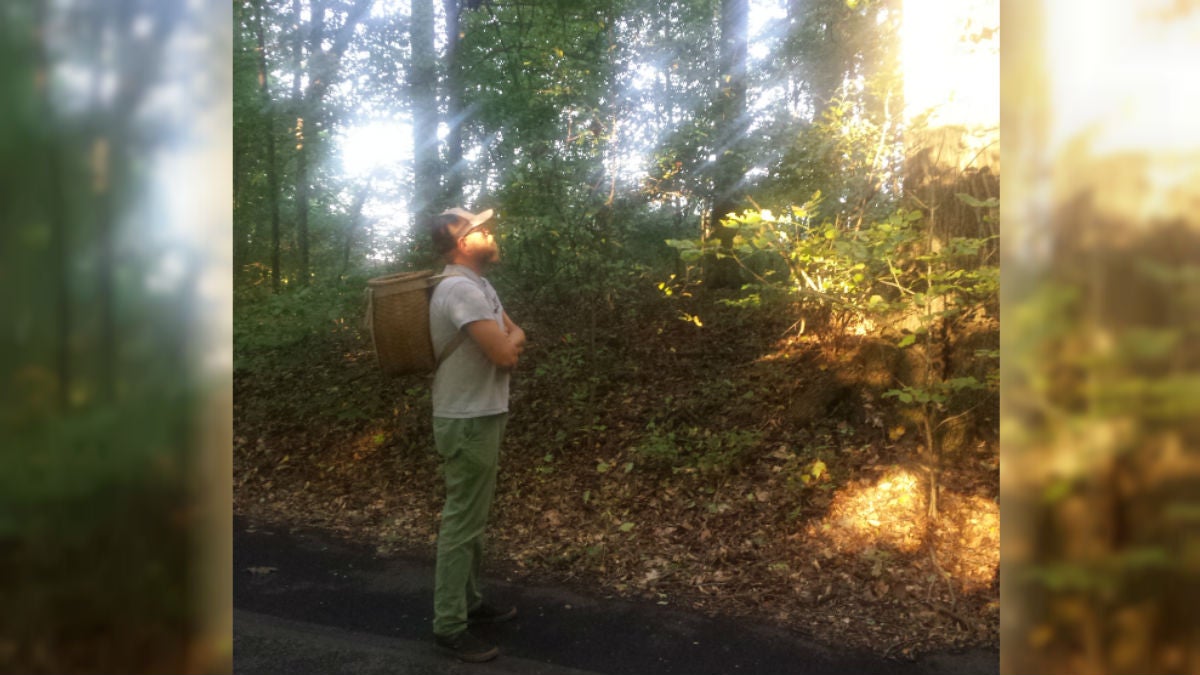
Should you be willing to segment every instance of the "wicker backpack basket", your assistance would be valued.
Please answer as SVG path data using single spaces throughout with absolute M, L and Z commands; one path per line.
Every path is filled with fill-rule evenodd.
M 462 333 L 445 349 L 440 360 L 434 353 L 429 326 L 429 302 L 433 289 L 445 276 L 435 274 L 431 269 L 390 275 L 369 279 L 366 293 L 368 300 L 366 322 L 381 369 L 388 375 L 426 374 L 435 371 L 437 366 L 461 341 Z

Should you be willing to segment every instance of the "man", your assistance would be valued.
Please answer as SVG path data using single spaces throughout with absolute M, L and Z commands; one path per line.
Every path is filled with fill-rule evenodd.
M 465 662 L 483 662 L 497 657 L 499 650 L 474 636 L 467 628 L 472 624 L 505 621 L 516 617 L 516 608 L 499 609 L 483 601 L 479 576 L 485 529 L 496 483 L 499 449 L 508 416 L 509 374 L 516 365 L 526 340 L 524 331 L 510 319 L 483 273 L 500 260 L 498 246 L 485 223 L 492 217 L 492 209 L 476 214 L 455 207 L 435 217 L 430 224 L 434 248 L 446 259 L 445 278 L 437 285 L 430 301 L 430 329 L 435 354 L 443 354 L 461 331 L 466 334 L 438 367 L 432 389 L 434 442 L 444 463 L 446 495 L 437 547 L 433 628 L 437 644 Z

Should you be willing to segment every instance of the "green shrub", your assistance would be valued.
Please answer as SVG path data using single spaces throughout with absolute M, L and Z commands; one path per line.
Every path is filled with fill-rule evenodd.
M 365 288 L 367 279 L 356 277 L 342 282 L 310 286 L 267 296 L 263 298 L 235 297 L 233 338 L 235 370 L 253 367 L 253 353 L 257 351 L 272 351 L 294 346 L 313 337 L 337 335 L 355 335 L 360 331 L 366 310 Z
M 731 429 L 716 432 L 692 426 L 678 431 L 660 429 L 651 424 L 646 437 L 633 449 L 642 464 L 661 470 L 670 469 L 674 472 L 697 471 L 703 474 L 724 474 L 739 465 L 761 441 L 761 434 L 753 430 Z

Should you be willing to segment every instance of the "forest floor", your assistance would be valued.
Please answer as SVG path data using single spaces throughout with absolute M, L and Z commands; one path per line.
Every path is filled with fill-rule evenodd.
M 936 522 L 928 517 L 929 478 L 913 423 L 878 394 L 890 387 L 878 341 L 862 336 L 833 341 L 799 333 L 788 312 L 730 306 L 710 298 L 658 298 L 591 319 L 549 322 L 547 308 L 507 308 L 531 339 L 512 384 L 512 403 L 489 539 L 489 568 L 507 577 L 734 617 L 768 621 L 824 644 L 853 646 L 898 659 L 967 646 L 997 647 L 999 629 L 999 464 L 994 397 L 943 460 Z M 377 370 L 369 340 L 355 328 L 337 321 L 330 332 L 285 347 L 240 347 L 235 368 L 234 513 L 264 521 L 324 528 L 373 545 L 380 554 L 433 556 L 443 489 L 432 441 L 427 377 L 385 379 Z

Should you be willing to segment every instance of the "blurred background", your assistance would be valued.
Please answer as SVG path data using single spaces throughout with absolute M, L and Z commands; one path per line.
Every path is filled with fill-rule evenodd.
M 145 0 L 16 0 L 0 5 L 0 291 L 4 317 L 0 338 L 0 672 L 229 672 L 231 665 L 229 560 L 230 330 L 230 7 L 228 3 Z
M 1001 627 L 1002 673 L 1200 673 L 1200 379 L 1200 285 L 1200 131 L 1193 112 L 1200 103 L 1200 81 L 1192 74 L 1200 52 L 1200 3 L 1186 1 L 1118 3 L 1007 1 L 1002 5 L 1002 146 L 1008 173 L 1003 201 L 1002 462 Z

